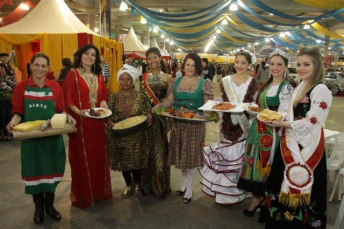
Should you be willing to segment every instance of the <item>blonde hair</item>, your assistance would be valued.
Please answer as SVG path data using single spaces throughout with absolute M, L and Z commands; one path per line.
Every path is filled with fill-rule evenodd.
M 314 67 L 312 76 L 309 80 L 309 83 L 305 84 L 302 90 L 300 90 L 294 101 L 293 105 L 295 108 L 297 104 L 303 99 L 307 92 L 313 88 L 316 84 L 325 82 L 325 71 L 323 63 L 323 58 L 318 47 L 314 46 L 309 46 L 303 48 L 298 52 L 297 57 L 306 55 L 306 56 L 310 57 Z

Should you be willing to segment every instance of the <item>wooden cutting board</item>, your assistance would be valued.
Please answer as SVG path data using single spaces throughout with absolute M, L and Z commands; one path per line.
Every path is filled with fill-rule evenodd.
M 34 138 L 45 137 L 50 136 L 63 134 L 77 132 L 77 128 L 74 126 L 68 123 L 67 122 L 64 128 L 56 129 L 52 129 L 52 127 L 50 126 L 45 130 L 44 131 L 37 129 L 25 132 L 19 131 L 14 130 L 13 133 L 14 139 L 17 140 L 27 139 Z

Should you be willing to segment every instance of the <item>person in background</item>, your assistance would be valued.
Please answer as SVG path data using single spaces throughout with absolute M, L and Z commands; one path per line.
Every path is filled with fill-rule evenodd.
M 269 69 L 266 65 L 266 63 L 267 62 L 263 61 L 262 60 L 260 68 L 258 70 L 257 76 L 256 78 L 259 82 L 261 85 L 267 81 L 269 77 Z
M 9 54 L 7 53 L 0 53 L 0 63 L 4 64 L 6 68 L 6 74 L 9 76 L 14 76 L 14 72 L 11 66 L 10 64 L 9 66 Z
M 60 74 L 58 78 L 58 82 L 62 87 L 63 85 L 63 83 L 66 77 L 66 76 L 71 69 L 72 67 L 72 63 L 70 59 L 68 58 L 63 58 L 62 61 L 63 68 L 61 69 Z
M 222 66 L 219 64 L 218 63 L 216 70 L 217 80 L 219 83 L 222 77 L 222 70 L 223 66 Z
M 101 55 L 101 62 L 102 74 L 105 79 L 105 83 L 107 86 L 108 80 L 110 77 L 110 71 L 108 63 L 106 62 L 103 55 Z
M 202 58 L 202 67 L 203 69 L 201 77 L 205 79 L 209 79 L 211 82 L 213 79 L 213 74 L 212 70 L 208 65 L 208 59 L 206 58 Z
M 257 64 L 255 67 L 254 72 L 253 70 L 252 76 L 253 78 L 257 78 L 258 71 L 260 67 L 260 64 Z
M 26 139 L 21 141 L 21 172 L 23 181 L 25 185 L 25 193 L 33 196 L 33 201 L 35 205 L 34 222 L 40 225 L 44 220 L 44 212 L 54 220 L 61 220 L 61 215 L 54 207 L 54 203 L 56 187 L 63 178 L 66 160 L 65 149 L 62 135 L 54 135 L 54 136 Z M 47 79 L 45 75 L 49 68 L 49 59 L 47 55 L 43 53 L 36 53 L 31 59 L 31 66 L 32 76 L 28 79 L 19 83 L 14 89 L 12 102 L 13 106 L 13 116 L 7 127 L 8 132 L 12 133 L 14 127 L 21 122 L 25 122 L 39 120 L 50 120 L 55 113 L 65 113 L 65 105 L 63 97 L 63 91 L 58 83 Z M 75 119 L 67 114 L 67 120 L 69 124 L 76 125 Z
M 145 130 L 121 136 L 116 136 L 109 130 L 107 135 L 108 143 L 108 149 L 111 168 L 115 171 L 121 171 L 126 184 L 126 188 L 122 194 L 121 193 L 122 198 L 127 198 L 133 194 L 137 196 L 141 194 L 140 186 L 141 176 L 141 169 L 147 168 L 149 160 L 149 137 L 146 130 Z M 133 67 L 125 64 L 119 71 L 117 75 L 117 80 L 120 85 L 120 88 L 119 92 L 112 94 L 109 100 L 109 108 L 113 113 L 108 121 L 110 129 L 114 124 L 131 117 L 143 115 L 147 116 L 147 122 L 151 122 L 150 106 L 143 96 L 143 94 L 135 91 L 134 83 L 139 75 L 139 71 Z M 134 178 L 135 186 L 132 183 L 132 177 Z
M 265 189 L 266 181 L 270 173 L 273 155 L 275 150 L 274 146 L 279 145 L 279 137 L 277 133 L 279 129 L 272 128 L 257 119 L 254 119 L 249 130 L 242 166 L 240 172 L 240 177 L 237 186 L 247 192 L 251 192 L 254 196 L 248 209 L 243 210 L 243 213 L 247 216 L 252 217 L 257 209 L 261 207 L 263 198 L 265 194 Z M 288 65 L 288 61 L 286 53 L 278 49 L 270 54 L 269 64 L 270 77 L 260 89 L 257 99 L 258 106 L 262 109 L 267 109 L 277 111 L 284 115 L 286 114 L 293 89 L 286 79 L 286 72 Z M 266 218 L 266 207 L 264 212 L 261 208 L 259 222 L 263 222 Z
M 178 62 L 176 65 L 176 67 L 174 69 L 172 76 L 172 78 L 177 78 L 181 77 L 185 75 L 185 73 L 186 72 L 182 71 L 182 63 Z
M 12 114 L 11 108 L 12 108 L 11 100 L 12 96 L 13 89 L 16 84 L 15 78 L 12 76 L 8 76 L 6 70 L 6 66 L 2 63 L 0 63 L 0 138 L 1 136 L 0 141 L 4 141 L 5 140 L 9 141 L 13 139 L 10 134 L 6 129 L 6 127 L 7 123 L 11 120 Z
M 137 65 L 134 58 L 130 56 L 128 56 L 127 61 L 126 59 L 127 64 L 133 67 L 137 68 Z
M 80 208 L 88 208 L 96 202 L 105 199 L 112 199 L 112 195 L 110 171 L 108 155 L 106 148 L 106 124 L 104 119 L 97 119 L 91 118 L 84 113 L 92 108 L 103 108 L 107 109 L 108 91 L 105 85 L 104 77 L 101 76 L 100 55 L 98 48 L 91 44 L 87 44 L 79 49 L 74 56 L 73 69 L 68 72 L 65 80 L 64 87 L 65 102 L 68 107 L 68 112 L 76 119 L 78 132 L 69 134 L 69 158 L 71 169 L 71 176 L 72 178 L 70 195 L 73 206 Z
M 296 70 L 302 82 L 295 89 L 290 102 L 288 112 L 284 121 L 277 122 L 266 122 L 269 126 L 282 128 L 282 133 L 280 143 L 277 147 L 273 161 L 270 175 L 267 181 L 265 199 L 265 203 L 269 210 L 268 219 L 265 228 L 270 229 L 295 228 L 326 228 L 327 224 L 327 169 L 326 156 L 324 148 L 324 127 L 332 102 L 332 97 L 331 93 L 325 84 L 325 74 L 322 55 L 318 47 L 305 47 L 300 49 L 297 55 L 297 65 Z
M 169 153 L 169 165 L 175 165 L 175 167 L 181 169 L 182 175 L 182 184 L 176 194 L 180 196 L 184 194 L 183 199 L 183 203 L 188 203 L 191 201 L 193 192 L 193 180 L 197 173 L 197 168 L 199 168 L 203 165 L 202 150 L 204 145 L 206 128 L 205 123 L 174 120 L 173 119 L 171 129 Z M 209 100 L 213 99 L 214 93 L 213 83 L 198 76 L 202 73 L 202 67 L 201 58 L 195 53 L 190 53 L 184 58 L 183 67 L 186 76 L 173 79 L 168 91 L 167 99 L 163 102 L 156 105 L 152 110 L 153 112 L 160 107 L 174 107 L 177 112 L 182 106 L 191 111 L 195 111 Z

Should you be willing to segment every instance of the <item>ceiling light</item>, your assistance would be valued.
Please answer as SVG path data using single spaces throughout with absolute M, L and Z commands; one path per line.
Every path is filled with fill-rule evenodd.
M 171 40 L 169 44 L 172 45 L 174 45 L 174 42 Z
M 257 45 L 260 43 L 258 42 L 253 43 L 256 45 Z
M 167 42 L 169 42 L 171 40 L 168 38 L 164 40 Z
M 164 37 L 165 39 L 165 35 L 163 33 L 160 37 L 163 39 Z
M 216 36 L 214 36 L 213 35 L 212 40 L 216 40 Z
M 140 19 L 140 23 L 143 24 L 147 24 L 147 21 L 141 14 Z
M 310 29 L 310 25 L 307 24 L 303 26 L 303 29 Z
M 220 31 L 222 30 L 218 29 L 217 28 L 216 33 L 220 34 L 222 32 Z
M 96 27 L 95 26 L 94 30 L 97 34 L 99 31 L 100 30 Z
M 223 19 L 221 24 L 223 25 L 227 25 L 228 23 L 226 19 Z
M 265 42 L 269 42 L 270 40 L 270 38 L 265 38 Z
M 321 43 L 322 41 L 318 39 L 319 40 L 316 40 L 317 43 Z
M 238 10 L 238 6 L 234 3 L 232 3 L 229 8 L 230 11 L 237 11 Z
M 274 14 L 273 13 L 269 13 L 269 15 L 274 16 Z
M 177 51 L 181 52 L 182 51 L 179 47 L 177 50 Z
M 313 20 L 309 20 L 308 23 L 313 23 L 315 21 Z
M 163 9 L 159 9 L 159 12 L 163 12 Z
M 327 49 L 331 50 L 333 48 L 330 47 Z
M 283 32 L 281 32 L 279 36 L 281 37 L 285 37 L 287 35 Z
M 120 6 L 119 11 L 126 11 L 128 8 L 128 6 L 126 2 L 122 0 Z
M 154 26 L 153 31 L 154 33 L 158 33 L 158 27 L 156 26 Z
M 28 11 L 30 9 L 28 5 L 27 4 L 23 2 L 24 3 L 22 3 L 19 5 L 20 9 Z

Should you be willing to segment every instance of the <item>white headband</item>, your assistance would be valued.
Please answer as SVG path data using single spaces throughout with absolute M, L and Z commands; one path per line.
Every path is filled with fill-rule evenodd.
M 122 68 L 121 68 L 117 74 L 117 80 L 119 83 L 120 77 L 123 73 L 128 73 L 132 78 L 133 82 L 133 84 L 138 77 L 139 77 L 139 73 L 138 69 L 135 68 L 127 64 L 124 64 Z

